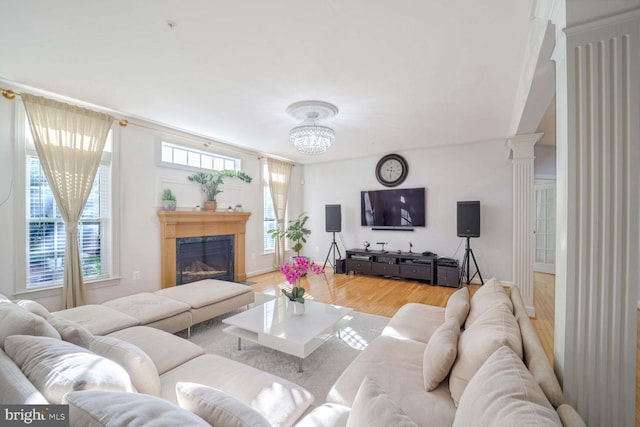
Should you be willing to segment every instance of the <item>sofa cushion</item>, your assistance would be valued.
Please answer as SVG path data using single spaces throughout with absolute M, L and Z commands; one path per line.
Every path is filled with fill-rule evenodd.
M 271 427 L 271 424 L 260 414 L 244 403 L 224 392 L 215 388 L 193 383 L 180 382 L 176 384 L 176 395 L 179 406 L 197 415 L 213 426 L 238 427 Z
M 43 306 L 37 302 L 32 300 L 16 300 L 14 303 L 22 307 L 26 310 L 41 317 L 46 319 L 50 314 L 48 310 Z
M 110 336 L 94 336 L 91 341 L 89 346 L 89 350 L 100 356 L 104 357 L 117 363 L 127 371 L 133 385 L 138 392 L 152 395 L 159 396 L 161 388 L 158 372 L 154 364 L 147 354 L 135 345 Z
M 562 404 L 557 408 L 557 412 L 560 418 L 561 422 L 563 426 L 582 427 L 586 427 L 586 423 L 584 421 L 574 408 L 568 404 Z
M 213 279 L 206 279 L 178 286 L 175 286 L 157 291 L 156 290 L 155 294 L 170 298 L 187 304 L 192 308 L 201 308 L 208 305 L 217 303 L 236 296 L 247 293 L 253 293 L 252 289 L 248 286 L 232 282 Z
M 464 325 L 466 319 L 469 312 L 470 305 L 469 290 L 467 287 L 463 287 L 452 294 L 447 301 L 445 309 L 445 320 L 455 317 L 458 321 L 459 325 Z
M 10 298 L 5 295 L 1 293 L 0 294 L 0 302 L 5 302 L 10 303 L 12 302 Z
M 314 409 L 303 417 L 300 421 L 296 423 L 295 427 L 345 427 L 350 413 L 351 408 L 341 405 L 329 403 L 324 403 Z
M 391 319 L 383 331 L 382 335 L 415 340 L 426 343 L 434 332 L 445 320 L 445 309 L 441 307 L 432 306 L 424 304 L 414 303 L 408 303 L 401 307 Z
M 169 318 L 188 311 L 190 307 L 188 304 L 153 293 L 139 293 L 108 301 L 103 304 L 104 305 L 131 316 L 139 320 L 141 325 L 143 325 Z
M 69 415 L 71 426 L 94 427 L 118 427 L 122 426 L 133 427 L 151 426 L 156 427 L 174 427 L 209 426 L 201 418 L 171 403 L 158 398 L 146 395 L 133 393 L 123 393 L 99 391 L 68 392 L 64 397 L 64 403 L 69 405 Z
M 386 394 L 381 387 L 367 376 L 363 381 L 356 395 L 347 423 L 347 427 L 359 427 L 363 426 L 376 427 L 396 426 L 401 427 L 417 427 L 417 424 L 410 419 Z
M 43 318 L 26 310 L 18 305 L 6 301 L 0 303 L 0 347 L 4 348 L 5 339 L 9 336 L 16 335 L 27 335 L 51 337 L 59 340 L 61 338 L 59 333 Z
M 209 354 L 205 354 L 189 361 L 162 375 L 161 379 L 162 389 L 161 397 L 172 402 L 177 402 L 175 387 L 178 382 L 192 382 L 216 388 L 224 391 L 252 408 L 262 415 L 274 426 L 290 426 L 301 416 L 313 401 L 313 396 L 306 389 L 291 382 L 260 370 L 220 356 Z
M 465 390 L 460 400 L 453 425 L 457 427 L 490 426 L 562 426 L 560 419 L 540 388 L 533 378 L 520 358 L 508 346 L 503 346 L 494 352 L 486 361 L 471 380 Z
M 506 345 L 513 349 L 522 359 L 523 352 L 520 331 L 516 319 L 508 307 L 504 304 L 499 304 L 494 306 L 477 319 L 472 325 L 461 333 L 459 340 L 457 358 L 450 373 L 449 384 L 452 398 L 457 404 L 467 384 L 488 358 L 500 347 Z
M 368 376 L 385 390 L 390 399 L 398 405 L 403 412 L 419 425 L 452 425 L 455 413 L 455 406 L 450 394 L 447 380 L 443 381 L 436 389 L 430 392 L 425 392 L 423 376 L 423 358 L 426 344 L 418 341 L 396 338 L 388 336 L 380 336 L 369 343 L 365 351 L 361 352 L 340 376 L 327 395 L 328 402 L 351 407 L 362 381 Z
M 431 337 L 425 349 L 423 359 L 423 375 L 425 390 L 430 391 L 436 389 L 449 373 L 456 358 L 457 352 L 458 339 L 460 334 L 460 326 L 457 317 L 451 317 L 437 329 Z
M 20 368 L 25 375 L 44 396 L 51 403 L 61 403 L 65 393 L 76 390 L 89 390 L 94 389 L 116 391 L 132 391 L 131 383 L 128 375 L 125 370 L 114 362 L 94 354 L 85 349 L 70 343 L 55 338 L 17 335 L 8 337 L 5 341 L 6 353 Z
M 0 385 L 0 404 L 46 404 L 48 403 L 44 396 L 42 395 L 22 372 L 18 366 L 8 357 L 4 351 L 0 350 Z
M 470 308 L 464 327 L 468 328 L 485 312 L 495 305 L 500 304 L 505 304 L 509 309 L 512 314 L 513 312 L 513 305 L 511 300 L 505 290 L 503 285 L 495 277 L 490 279 L 474 293 L 470 301 Z
M 144 326 L 137 326 L 114 332 L 107 335 L 133 344 L 147 354 L 154 364 L 159 375 L 161 375 L 174 368 L 205 353 L 203 349 L 197 345 L 189 341 L 161 330 Z
M 57 330 L 63 340 L 82 347 L 87 348 L 94 335 L 80 324 L 69 320 L 51 315 L 47 317 L 47 321 Z
M 89 304 L 52 313 L 55 316 L 70 320 L 83 326 L 93 334 L 98 335 L 104 335 L 122 329 L 138 325 L 139 321 L 135 318 L 126 314 L 120 312 L 104 305 Z

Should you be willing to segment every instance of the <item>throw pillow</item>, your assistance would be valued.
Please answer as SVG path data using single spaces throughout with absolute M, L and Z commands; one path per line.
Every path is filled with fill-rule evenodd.
M 346 427 L 359 427 L 363 426 L 372 427 L 385 427 L 389 426 L 404 427 L 417 427 L 417 424 L 406 415 L 402 411 L 372 379 L 365 377 L 355 397 Z
M 516 319 L 508 307 L 502 303 L 490 309 L 481 316 L 468 328 L 461 333 L 458 344 L 458 353 L 449 378 L 449 386 L 452 398 L 457 405 L 467 384 L 488 358 L 500 347 L 506 345 L 511 348 L 522 358 L 523 352 L 521 335 Z
M 434 333 L 429 340 L 425 349 L 423 359 L 423 374 L 425 390 L 430 391 L 436 389 L 449 373 L 456 358 L 457 352 L 458 340 L 460 333 L 460 325 L 456 317 L 451 317 L 440 326 Z
M 471 326 L 480 316 L 492 307 L 498 304 L 505 304 L 509 309 L 512 314 L 513 312 L 513 304 L 509 296 L 506 292 L 503 285 L 494 277 L 489 280 L 474 293 L 470 300 L 470 309 L 464 326 L 467 328 Z
M 37 302 L 32 300 L 16 300 L 15 303 L 20 306 L 24 308 L 24 309 L 45 319 L 50 315 L 49 311 L 43 306 Z
M 209 426 L 201 418 L 180 408 L 174 404 L 159 398 L 142 394 L 99 391 L 74 391 L 66 394 L 62 403 L 69 405 L 69 418 L 74 426 L 93 427 L 136 426 L 175 427 Z
M 61 338 L 59 333 L 43 318 L 28 311 L 18 305 L 8 302 L 0 302 L 0 346 L 4 347 L 5 340 L 8 336 L 15 335 L 26 335 L 43 336 L 55 338 L 59 340 Z
M 70 320 L 51 315 L 47 317 L 47 321 L 57 330 L 63 340 L 82 347 L 87 349 L 93 337 L 93 334 L 85 328 L 79 324 Z
M 462 396 L 456 412 L 453 427 L 493 426 L 561 426 L 560 418 L 520 358 L 508 347 L 502 346 L 489 357 L 469 383 Z
M 452 294 L 448 300 L 445 309 L 445 321 L 454 316 L 458 321 L 459 325 L 463 325 L 468 315 L 470 306 L 469 291 L 468 287 L 463 287 Z
M 220 390 L 207 386 L 194 383 L 178 382 L 176 385 L 176 393 L 179 406 L 199 416 L 212 426 L 239 427 L 270 427 L 271 425 L 264 417 L 249 406 L 232 396 Z
M 161 389 L 161 385 L 157 369 L 151 359 L 145 352 L 135 345 L 113 337 L 105 336 L 94 336 L 91 340 L 89 347 L 91 351 L 98 355 L 114 361 L 126 370 L 130 378 L 133 385 L 138 392 L 156 396 L 160 396 Z
M 97 389 L 115 391 L 132 391 L 131 382 L 125 370 L 114 362 L 94 354 L 83 348 L 61 340 L 48 337 L 16 335 L 5 338 L 5 350 L 7 354 L 50 403 L 61 404 L 64 394 L 70 391 Z

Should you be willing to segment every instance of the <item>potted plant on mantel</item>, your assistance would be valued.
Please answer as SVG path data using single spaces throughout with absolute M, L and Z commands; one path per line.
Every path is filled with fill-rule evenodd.
M 221 171 L 212 171 L 209 173 L 199 172 L 187 178 L 191 181 L 201 184 L 202 190 L 206 195 L 206 200 L 204 204 L 204 210 L 209 210 L 216 211 L 217 205 L 216 196 L 223 191 L 218 188 L 224 182 L 224 177 L 237 178 L 247 183 L 251 182 L 252 178 L 248 175 L 240 171 L 230 170 L 223 170 Z
M 162 196 L 162 208 L 163 210 L 167 210 L 174 211 L 176 208 L 176 198 L 171 189 L 164 189 Z
M 285 230 L 273 229 L 268 231 L 268 233 L 273 239 L 284 237 L 295 242 L 295 243 L 292 249 L 297 254 L 295 258 L 300 257 L 300 252 L 303 247 L 303 244 L 307 242 L 307 237 L 311 234 L 311 230 L 305 227 L 309 218 L 304 211 L 297 217 L 297 219 L 289 221 L 289 225 Z

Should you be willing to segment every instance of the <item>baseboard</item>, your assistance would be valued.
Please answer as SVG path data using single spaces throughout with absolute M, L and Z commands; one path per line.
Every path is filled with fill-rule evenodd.
M 275 268 L 271 267 L 267 267 L 262 269 L 256 270 L 249 272 L 245 273 L 247 274 L 247 278 L 263 274 L 272 272 L 277 271 Z

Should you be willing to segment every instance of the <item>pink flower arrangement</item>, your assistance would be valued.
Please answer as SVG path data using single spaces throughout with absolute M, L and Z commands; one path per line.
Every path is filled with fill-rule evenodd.
M 286 262 L 280 267 L 279 271 L 284 274 L 288 283 L 295 285 L 300 278 L 305 274 L 311 272 L 317 275 L 324 273 L 324 269 L 314 262 L 302 257 L 298 257 L 290 261 Z

